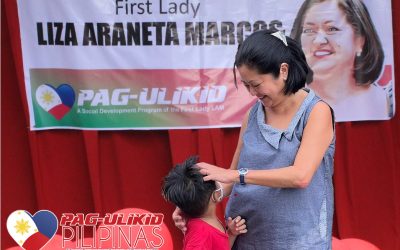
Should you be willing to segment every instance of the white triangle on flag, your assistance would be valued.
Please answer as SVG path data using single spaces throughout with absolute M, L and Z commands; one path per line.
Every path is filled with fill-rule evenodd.
M 9 216 L 7 220 L 7 229 L 12 238 L 21 246 L 22 246 L 27 239 L 32 235 L 38 232 L 37 226 L 36 225 L 32 218 L 28 215 L 26 211 L 22 210 L 17 210 L 12 213 Z
M 61 99 L 55 89 L 45 84 L 43 84 L 38 87 L 36 91 L 36 99 L 38 103 L 44 110 L 48 111 L 54 107 L 62 103 Z

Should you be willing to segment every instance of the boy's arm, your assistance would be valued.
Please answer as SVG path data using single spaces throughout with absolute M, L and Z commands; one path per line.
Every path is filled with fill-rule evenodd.
M 239 216 L 237 216 L 233 221 L 231 217 L 228 218 L 227 223 L 227 228 L 229 238 L 230 248 L 232 248 L 232 247 L 237 236 L 237 235 L 245 233 L 247 233 L 246 225 L 245 223 L 245 219 L 243 219 Z
M 235 235 L 233 235 L 229 234 L 229 241 L 230 247 L 231 249 L 237 236 Z

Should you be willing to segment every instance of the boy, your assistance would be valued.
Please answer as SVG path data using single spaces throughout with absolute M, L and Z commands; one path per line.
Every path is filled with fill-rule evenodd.
M 216 212 L 216 204 L 223 199 L 223 190 L 220 183 L 212 181 L 203 181 L 203 176 L 195 166 L 197 162 L 198 157 L 191 157 L 184 162 L 174 167 L 164 179 L 164 183 L 162 189 L 162 194 L 166 200 L 173 203 L 182 210 L 184 214 L 188 217 L 187 227 L 187 231 L 184 237 L 183 250 L 196 249 L 218 249 L 225 250 L 230 249 L 237 235 L 248 232 L 243 221 L 239 216 L 233 220 L 229 218 L 228 223 L 228 233 L 225 229 L 223 225 L 218 219 Z

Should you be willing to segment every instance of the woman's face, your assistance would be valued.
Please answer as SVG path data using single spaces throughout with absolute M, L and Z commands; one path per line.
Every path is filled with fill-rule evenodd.
M 238 69 L 242 82 L 252 96 L 256 96 L 262 103 L 265 107 L 272 107 L 279 103 L 284 95 L 283 90 L 285 86 L 284 78 L 286 81 L 287 75 L 287 64 L 281 64 L 286 66 L 281 67 L 281 74 L 276 78 L 271 74 L 260 74 L 255 70 L 250 68 L 245 65 L 240 66 Z
M 364 39 L 355 35 L 353 28 L 347 21 L 344 12 L 340 9 L 335 1 L 326 1 L 321 3 L 315 4 L 306 12 L 303 25 L 303 32 L 301 36 L 301 43 L 309 65 L 314 72 L 314 75 L 318 77 L 318 74 L 331 74 L 341 72 L 345 70 L 349 70 L 353 71 L 354 65 L 354 60 L 357 52 L 361 52 L 364 41 Z

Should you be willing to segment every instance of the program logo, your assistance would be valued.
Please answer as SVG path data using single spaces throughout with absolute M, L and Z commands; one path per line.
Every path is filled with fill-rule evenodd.
M 173 240 L 168 228 L 164 222 L 164 215 L 161 213 L 153 213 L 143 209 L 137 208 L 127 208 L 111 213 L 107 213 L 103 216 L 98 213 L 62 213 L 59 223 L 56 216 L 51 211 L 45 210 L 39 211 L 32 216 L 30 213 L 24 210 L 17 210 L 11 213 L 7 220 L 7 229 L 10 235 L 21 248 L 27 250 L 54 249 L 150 249 L 168 250 L 173 249 Z M 59 234 L 56 233 L 58 229 Z
M 37 212 L 33 216 L 28 212 L 24 210 L 17 210 L 10 214 L 7 220 L 7 229 L 10 235 L 15 241 L 18 245 L 27 250 L 40 249 L 48 243 L 52 239 L 56 232 L 58 227 L 58 222 L 57 218 L 51 211 L 45 210 L 41 210 Z
M 45 111 L 49 113 L 58 120 L 62 119 L 71 109 L 73 107 L 75 100 L 75 93 L 72 87 L 68 84 L 62 84 L 56 88 L 49 84 L 42 84 L 37 88 L 36 93 L 36 100 L 40 107 L 44 109 Z

